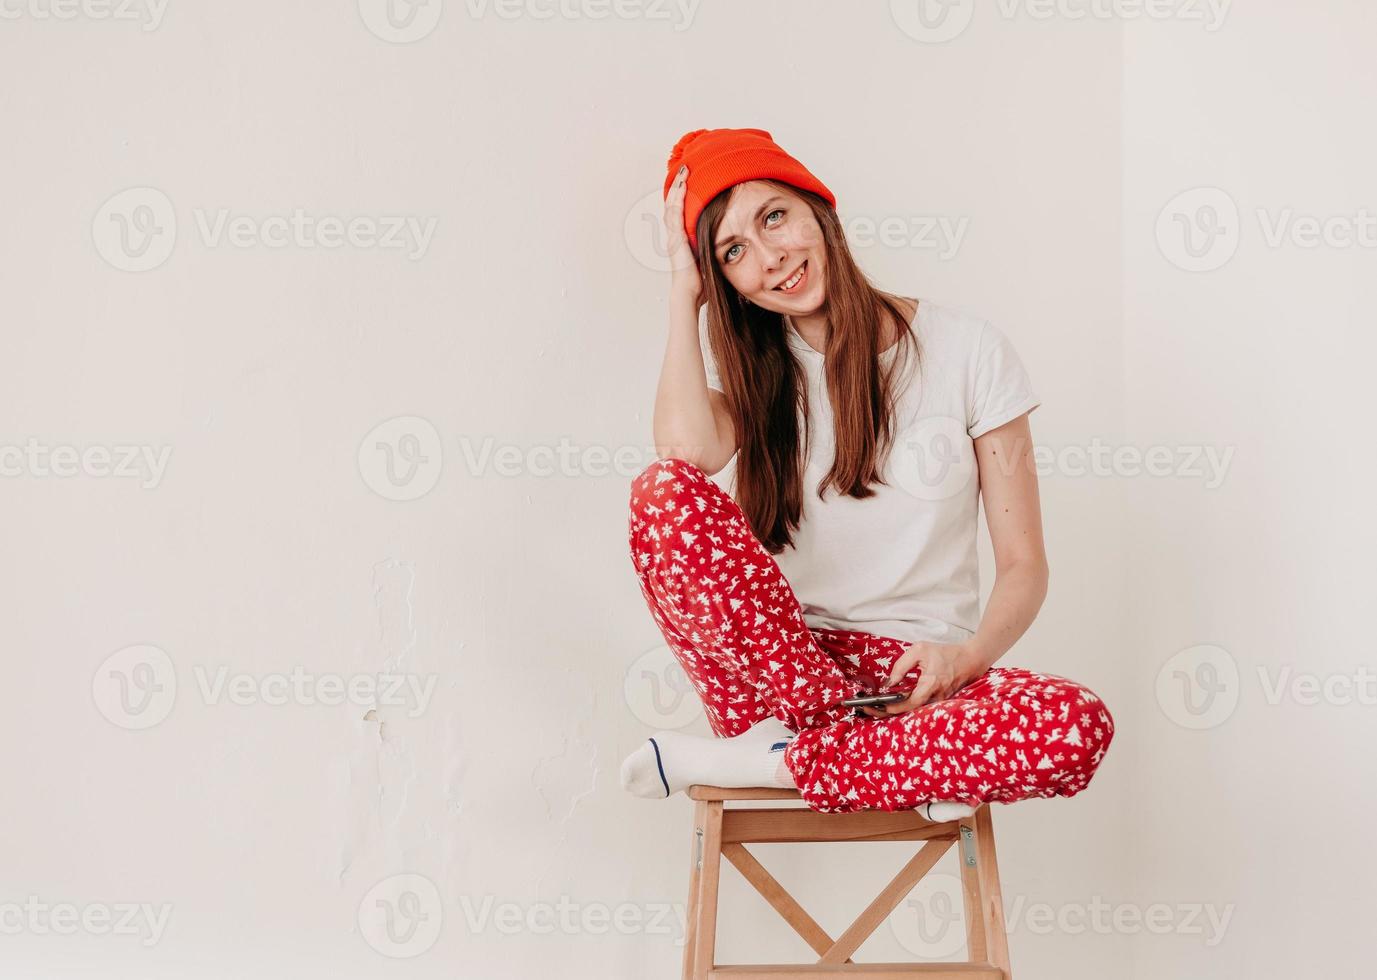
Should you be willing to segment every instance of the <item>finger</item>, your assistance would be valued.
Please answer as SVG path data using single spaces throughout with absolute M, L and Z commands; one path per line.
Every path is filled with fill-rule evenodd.
M 910 694 L 909 698 L 904 702 L 910 709 L 920 707 L 928 702 L 936 688 L 936 681 L 928 677 L 923 677 Z
M 913 648 L 904 653 L 895 661 L 885 687 L 891 687 L 898 683 L 913 665 L 917 663 L 921 651 Z
M 681 206 L 686 192 L 686 168 L 682 168 L 671 184 L 666 199 L 667 204 L 672 204 L 676 206 Z

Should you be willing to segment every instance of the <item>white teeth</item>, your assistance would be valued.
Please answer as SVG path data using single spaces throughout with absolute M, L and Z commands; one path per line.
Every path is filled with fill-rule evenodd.
M 775 288 L 785 289 L 789 289 L 796 285 L 802 277 L 804 272 L 804 266 L 801 265 L 796 274 L 779 287 Z

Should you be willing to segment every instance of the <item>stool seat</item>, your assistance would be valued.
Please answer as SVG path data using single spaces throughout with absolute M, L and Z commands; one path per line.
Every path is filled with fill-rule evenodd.
M 761 803 L 802 800 L 798 790 L 767 787 L 733 788 L 695 784 L 686 791 L 694 806 L 687 926 L 683 967 L 684 980 L 737 976 L 832 978 L 863 976 L 872 980 L 920 976 L 938 980 L 969 980 L 976 977 L 1012 979 L 989 805 L 983 805 L 971 816 L 947 822 L 928 821 L 912 810 L 827 813 L 796 807 L 747 806 L 725 807 L 726 802 Z M 748 843 L 881 841 L 924 841 L 921 848 L 839 938 L 831 938 L 744 846 Z M 969 962 L 893 963 L 855 963 L 851 956 L 952 846 L 958 842 Z M 714 962 L 720 858 L 725 857 L 820 957 L 814 964 L 725 965 Z
M 802 800 L 801 795 L 797 789 L 791 789 L 767 787 L 733 788 L 695 784 L 688 788 L 687 793 L 690 799 L 708 801 L 743 800 L 773 800 L 777 799 Z

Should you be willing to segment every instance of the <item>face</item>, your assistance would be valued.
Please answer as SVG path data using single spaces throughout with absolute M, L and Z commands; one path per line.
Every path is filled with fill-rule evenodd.
M 825 295 L 825 255 L 823 233 L 807 203 L 797 195 L 759 181 L 749 181 L 735 186 L 714 240 L 714 255 L 725 278 L 741 295 L 762 308 L 796 317 L 814 313 L 822 306 Z

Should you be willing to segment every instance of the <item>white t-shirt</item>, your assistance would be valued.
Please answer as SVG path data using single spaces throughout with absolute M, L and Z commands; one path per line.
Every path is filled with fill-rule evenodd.
M 862 501 L 828 488 L 824 501 L 815 492 L 835 453 L 832 412 L 823 374 L 824 355 L 811 347 L 790 325 L 788 343 L 806 368 L 812 443 L 804 473 L 803 514 L 792 545 L 774 557 L 798 599 L 809 627 L 858 630 L 912 642 L 922 640 L 956 644 L 972 636 L 980 621 L 977 543 L 979 482 L 973 439 L 1034 409 L 1041 403 L 1012 344 L 990 321 L 920 298 L 914 331 L 920 344 L 921 375 L 916 385 L 913 353 L 897 385 L 896 439 L 881 472 L 889 485 L 872 484 L 875 495 Z M 723 388 L 703 332 L 700 336 L 709 387 Z M 896 345 L 880 355 L 887 367 L 899 353 Z M 734 473 L 734 463 L 717 477 L 719 481 Z

